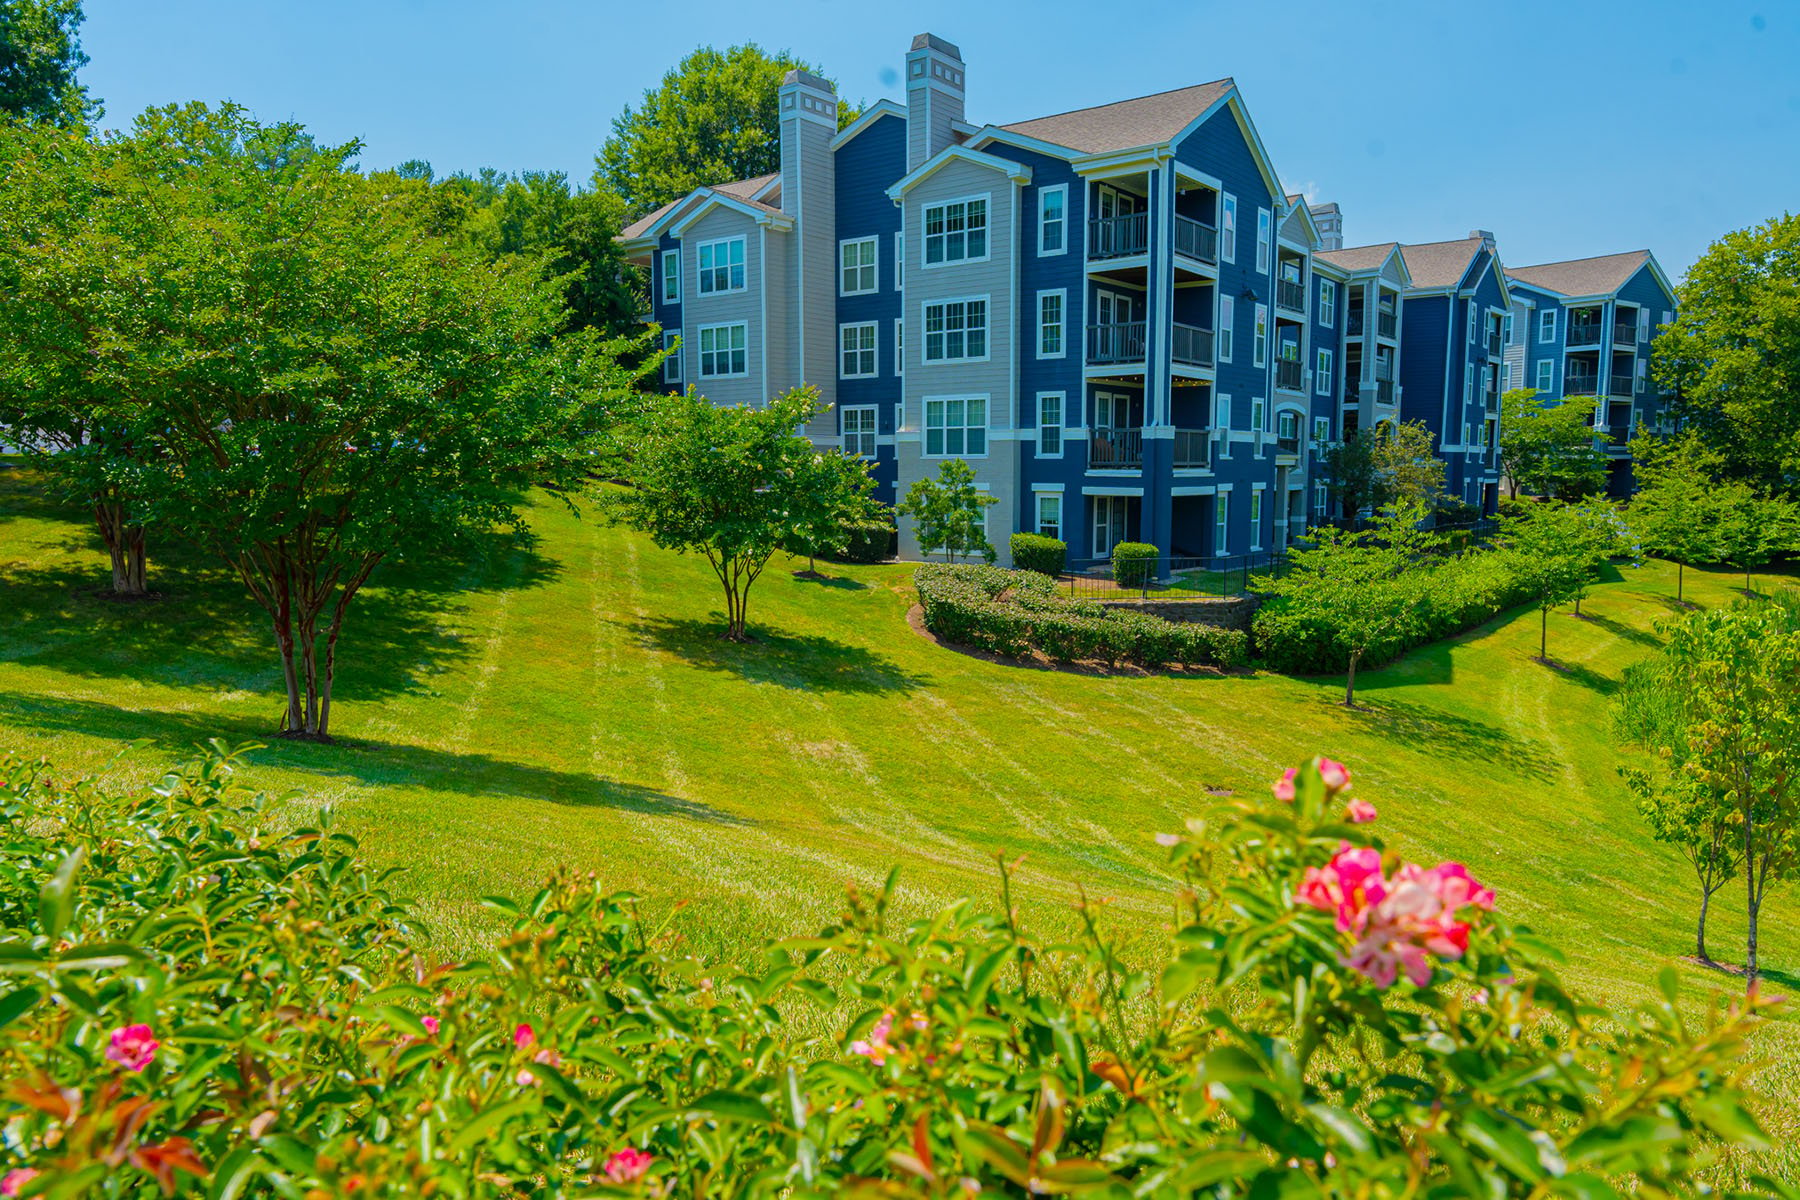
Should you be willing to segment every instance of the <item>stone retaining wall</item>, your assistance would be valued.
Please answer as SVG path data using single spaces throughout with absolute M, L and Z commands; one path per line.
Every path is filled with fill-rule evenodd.
M 1248 631 L 1253 616 L 1262 601 L 1259 596 L 1236 596 L 1232 597 L 1201 597 L 1177 600 L 1151 599 L 1112 600 L 1098 601 L 1105 608 L 1134 610 L 1175 622 L 1199 623 L 1225 628 Z

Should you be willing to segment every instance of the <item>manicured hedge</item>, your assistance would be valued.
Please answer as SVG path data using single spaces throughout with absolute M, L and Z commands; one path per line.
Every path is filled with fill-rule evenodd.
M 868 564 L 888 561 L 894 557 L 897 549 L 897 530 L 891 521 L 879 521 L 865 524 L 852 525 L 847 529 L 848 538 L 844 552 L 830 557 L 837 561 Z
M 1407 581 L 1417 589 L 1410 617 L 1388 640 L 1369 649 L 1361 661 L 1362 667 L 1379 666 L 1417 646 L 1450 637 L 1484 623 L 1504 611 L 1534 599 L 1527 579 L 1510 550 L 1473 551 L 1420 565 L 1408 573 Z M 1278 596 L 1267 599 L 1252 621 L 1252 636 L 1255 658 L 1275 671 L 1297 674 L 1330 674 L 1346 670 L 1349 652 L 1339 643 L 1334 629 L 1290 611 Z
M 1140 588 L 1154 579 L 1159 550 L 1153 545 L 1139 543 L 1121 542 L 1114 546 L 1112 553 L 1112 569 L 1114 581 L 1122 588 Z
M 926 627 L 943 640 L 1018 659 L 1035 650 L 1056 662 L 1102 661 L 1114 666 L 1127 662 L 1151 669 L 1173 665 L 1241 667 L 1247 660 L 1248 639 L 1242 631 L 1170 621 L 1152 615 L 1106 608 L 1096 603 L 1058 595 L 1053 580 L 1034 571 L 1012 570 L 976 564 L 927 564 L 914 573 Z
M 1067 546 L 1065 542 L 1039 534 L 1020 532 L 1010 536 L 1010 549 L 1015 567 L 1054 577 L 1062 573 L 1066 562 Z

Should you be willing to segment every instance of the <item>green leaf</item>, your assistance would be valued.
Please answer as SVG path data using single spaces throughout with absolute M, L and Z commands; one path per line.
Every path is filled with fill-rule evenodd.
M 245 1186 L 261 1164 L 251 1146 L 239 1146 L 218 1163 L 214 1170 L 212 1186 L 207 1192 L 208 1200 L 234 1200 L 241 1195 Z
M 774 1124 L 774 1116 L 760 1100 L 743 1093 L 726 1090 L 719 1090 L 707 1094 L 688 1104 L 685 1110 L 691 1114 L 722 1120 L 735 1120 L 769 1124 Z
M 489 1108 L 462 1127 L 446 1148 L 447 1155 L 453 1157 L 486 1138 L 512 1118 L 523 1115 L 537 1107 L 540 1102 L 535 1095 Z
M 42 1000 L 42 992 L 33 987 L 20 987 L 0 997 L 0 1029 L 4 1029 L 26 1014 Z
M 85 858 L 85 848 L 77 847 L 66 855 L 52 876 L 41 888 L 39 903 L 39 919 L 42 932 L 52 940 L 58 939 L 68 924 L 73 912 L 75 878 Z
M 86 944 L 74 947 L 56 958 L 52 966 L 57 970 L 97 970 L 114 969 L 145 960 L 146 954 L 138 947 L 125 943 L 110 942 Z

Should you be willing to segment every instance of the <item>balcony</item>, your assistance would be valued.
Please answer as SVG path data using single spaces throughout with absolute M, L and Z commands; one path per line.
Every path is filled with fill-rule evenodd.
M 1200 367 L 1210 367 L 1214 365 L 1214 331 L 1176 322 L 1173 326 L 1172 358 L 1176 364 Z
M 1176 254 L 1216 265 L 1218 258 L 1218 232 L 1216 228 L 1191 218 L 1176 215 L 1174 235 Z
M 1634 374 L 1613 372 L 1610 376 L 1610 382 L 1609 395 L 1619 397 L 1629 397 L 1633 395 L 1635 380 Z
M 1634 323 L 1621 322 L 1614 324 L 1612 342 L 1615 349 L 1626 349 L 1635 348 L 1638 341 L 1638 326 Z
M 1120 216 L 1090 219 L 1088 223 L 1088 238 L 1087 257 L 1091 260 L 1122 258 L 1145 254 L 1148 247 L 1148 213 L 1140 212 Z
M 1276 441 L 1276 451 L 1278 456 L 1298 456 L 1300 452 L 1300 439 L 1298 434 L 1280 435 Z
M 1178 428 L 1174 431 L 1173 450 L 1173 466 L 1178 469 L 1207 469 L 1210 465 L 1211 432 L 1207 430 L 1185 429 Z
M 1298 360 L 1279 359 L 1276 363 L 1276 387 L 1293 391 L 1300 391 L 1302 387 L 1302 366 Z
M 1503 353 L 1503 345 L 1501 335 L 1497 329 L 1489 332 L 1486 342 L 1488 358 L 1493 359 L 1499 359 Z
M 1361 308 L 1354 307 L 1348 310 L 1346 325 L 1346 334 L 1353 337 L 1362 335 L 1364 328 L 1364 314 Z
M 1298 281 L 1284 279 L 1277 282 L 1276 291 L 1276 308 L 1304 314 L 1305 309 L 1305 285 Z
M 1147 357 L 1146 323 L 1142 321 L 1093 325 L 1088 328 L 1087 360 L 1090 364 L 1103 365 L 1143 362 Z
M 1143 466 L 1143 435 L 1141 429 L 1096 427 L 1091 435 L 1088 465 L 1089 469 L 1137 469 Z
M 1377 379 L 1377 402 L 1384 405 L 1393 405 L 1395 401 L 1395 383 L 1390 379 Z
M 1382 309 L 1378 315 L 1377 332 L 1380 337 L 1392 339 L 1397 336 L 1397 315 L 1393 310 Z
M 1570 372 L 1565 375 L 1563 390 L 1565 395 L 1581 395 L 1592 396 L 1598 394 L 1597 385 L 1598 375 L 1594 373 L 1580 373 Z
M 1601 343 L 1603 326 L 1597 322 L 1587 323 L 1577 323 L 1571 322 L 1568 327 L 1565 345 L 1570 349 L 1589 347 L 1598 347 Z
M 1487 413 L 1491 415 L 1499 413 L 1501 408 L 1501 393 L 1497 390 L 1488 390 L 1483 393 L 1484 407 Z

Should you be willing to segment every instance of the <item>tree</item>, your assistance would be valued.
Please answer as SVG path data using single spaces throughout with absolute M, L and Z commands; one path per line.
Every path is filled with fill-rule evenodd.
M 1365 655 L 1401 631 L 1422 600 L 1417 577 L 1406 569 L 1435 544 L 1435 537 L 1416 528 L 1425 516 L 1423 506 L 1412 502 L 1385 510 L 1375 528 L 1357 533 L 1334 527 L 1320 527 L 1309 534 L 1312 544 L 1293 548 L 1288 553 L 1287 570 L 1279 577 L 1258 577 L 1254 586 L 1301 620 L 1312 620 L 1330 632 L 1348 659 L 1344 707 L 1354 708 L 1355 671 Z
M 1345 521 L 1351 525 L 1362 512 L 1380 508 L 1381 489 L 1376 466 L 1376 437 L 1374 429 L 1365 428 L 1356 431 L 1329 448 L 1326 457 L 1326 476 L 1329 493 L 1340 503 Z
M 923 478 L 914 481 L 895 511 L 914 520 L 917 539 L 923 552 L 940 551 L 953 563 L 960 553 L 965 557 L 978 552 L 991 562 L 996 554 L 985 535 L 983 510 L 996 502 L 996 498 L 976 488 L 973 468 L 963 459 L 948 459 L 941 463 L 935 480 Z
M 854 528 L 877 520 L 882 506 L 872 497 L 875 484 L 865 459 L 834 450 L 816 453 L 810 461 L 802 461 L 794 474 L 789 532 L 784 548 L 791 555 L 807 557 L 807 577 L 819 578 L 814 559 L 821 554 L 840 554 L 848 547 Z
M 1639 485 L 1627 511 L 1632 530 L 1646 551 L 1678 564 L 1677 602 L 1682 604 L 1685 566 L 1719 561 L 1719 514 L 1711 468 L 1716 459 L 1693 431 L 1670 439 L 1641 432 L 1630 444 Z
M 1793 686 L 1800 673 L 1800 598 L 1789 592 L 1769 603 L 1738 602 L 1728 608 L 1691 613 L 1671 623 L 1656 675 L 1676 718 L 1651 730 L 1650 748 L 1707 795 L 1705 804 L 1729 808 L 1746 888 L 1746 967 L 1751 988 L 1757 980 L 1759 918 L 1770 887 L 1800 869 L 1800 690 Z
M 751 42 L 721 51 L 709 46 L 696 49 L 665 75 L 658 87 L 647 90 L 638 108 L 627 107 L 613 122 L 612 132 L 596 158 L 595 182 L 609 188 L 632 214 L 641 214 L 686 195 L 697 187 L 751 178 L 780 170 L 780 152 L 777 92 L 787 71 L 798 68 L 817 75 L 823 72 L 783 51 L 772 55 Z M 859 110 L 839 100 L 839 128 L 856 119 Z
M 582 480 L 608 404 L 631 393 L 637 375 L 614 361 L 638 348 L 588 334 L 552 340 L 563 316 L 559 287 L 527 263 L 493 263 L 422 226 L 418 192 L 397 192 L 348 168 L 360 146 L 318 147 L 294 124 L 260 125 L 238 107 L 147 110 L 129 136 L 108 139 L 83 226 L 38 249 L 36 295 L 80 333 L 81 383 L 91 394 L 127 398 L 107 418 L 139 445 L 150 521 L 180 531 L 230 567 L 271 620 L 287 687 L 283 736 L 328 740 L 337 647 L 348 609 L 379 564 L 401 551 L 413 559 L 453 551 L 497 525 L 520 526 L 519 501 L 533 482 L 567 490 Z
M 1596 401 L 1593 397 L 1539 398 L 1535 389 L 1516 389 L 1503 395 L 1500 428 L 1500 455 L 1511 493 L 1516 497 L 1522 487 L 1537 495 L 1562 499 L 1576 499 L 1601 490 L 1606 483 L 1607 459 L 1596 442 L 1592 424 Z
M 1718 514 L 1717 543 L 1719 559 L 1745 571 L 1745 595 L 1753 595 L 1752 570 L 1780 554 L 1800 548 L 1800 505 L 1784 497 L 1759 495 L 1747 484 L 1731 483 L 1721 487 L 1711 496 L 1711 502 Z
M 1342 503 L 1346 518 L 1352 520 L 1364 510 L 1377 511 L 1399 504 L 1417 505 L 1427 515 L 1443 495 L 1444 463 L 1435 453 L 1436 439 L 1421 420 L 1396 426 L 1386 423 L 1353 433 L 1327 453 L 1328 488 Z
M 1742 864 L 1743 843 L 1736 835 L 1734 806 L 1683 766 L 1692 757 L 1687 742 L 1687 715 L 1682 705 L 1683 687 L 1668 678 L 1667 662 L 1653 659 L 1627 667 L 1612 707 L 1614 733 L 1623 742 L 1650 750 L 1657 758 L 1651 769 L 1622 765 L 1617 770 L 1637 800 L 1639 811 L 1656 840 L 1673 847 L 1694 868 L 1701 893 L 1696 933 L 1696 955 L 1703 963 L 1712 961 L 1705 941 L 1711 897 L 1736 875 Z
M 1595 527 L 1589 517 L 1576 506 L 1554 501 L 1522 506 L 1502 519 L 1502 543 L 1515 557 L 1517 571 L 1537 599 L 1540 610 L 1540 662 L 1547 664 L 1547 616 L 1550 608 L 1583 596 L 1600 548 L 1596 545 Z
M 1681 417 L 1720 458 L 1725 474 L 1757 486 L 1800 498 L 1800 215 L 1785 214 L 1752 228 L 1730 232 L 1713 244 L 1689 270 L 1679 290 L 1679 316 L 1656 338 L 1652 360 L 1660 386 L 1679 395 Z
M 859 489 L 853 473 L 867 471 L 862 459 L 818 451 L 797 432 L 821 410 L 816 390 L 806 387 L 785 393 L 761 408 L 719 406 L 694 393 L 648 398 L 642 411 L 619 435 L 632 447 L 621 468 L 626 486 L 601 492 L 602 511 L 612 520 L 646 532 L 657 545 L 684 553 L 695 550 L 706 558 L 722 586 L 726 609 L 725 639 L 747 642 L 747 605 L 750 591 L 773 555 L 811 535 Z
M 84 19 L 80 0 L 0 0 L 0 112 L 30 122 L 39 122 L 70 129 L 83 128 L 98 112 L 98 106 L 91 101 L 85 87 L 77 82 L 77 71 L 89 61 L 80 48 L 79 28 Z

